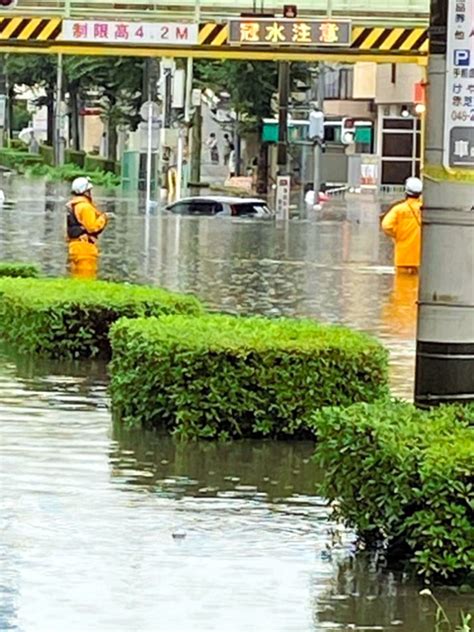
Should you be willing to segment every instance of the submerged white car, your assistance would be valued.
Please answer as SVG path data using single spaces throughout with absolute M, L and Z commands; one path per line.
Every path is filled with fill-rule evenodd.
M 202 197 L 195 197 L 185 198 L 167 206 L 165 211 L 175 214 L 191 216 L 239 217 L 243 218 L 274 219 L 275 215 L 265 200 L 256 198 L 245 198 L 221 196 L 204 196 Z

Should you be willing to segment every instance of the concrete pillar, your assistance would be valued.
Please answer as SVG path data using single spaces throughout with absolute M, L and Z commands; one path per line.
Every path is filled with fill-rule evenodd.
M 424 176 L 424 201 L 422 239 L 422 258 L 419 301 L 415 397 L 416 403 L 421 406 L 429 406 L 449 402 L 474 402 L 474 127 L 472 121 L 462 122 L 463 105 L 456 105 L 459 101 L 453 99 L 469 80 L 461 80 L 473 73 L 474 55 L 474 40 L 470 35 L 473 15 L 472 2 L 458 3 L 454 0 L 431 0 L 430 57 L 428 76 L 426 142 Z M 456 5 L 465 7 L 466 14 L 463 22 L 455 15 L 459 12 Z M 470 55 L 460 57 L 456 50 L 470 48 Z M 459 76 L 462 87 L 453 88 L 453 77 Z M 459 138 L 465 138 L 468 145 L 454 145 Z M 465 29 L 467 34 L 463 41 L 459 37 L 460 29 Z

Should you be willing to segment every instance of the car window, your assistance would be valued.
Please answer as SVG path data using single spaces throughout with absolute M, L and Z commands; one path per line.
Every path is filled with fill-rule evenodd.
M 183 214 L 197 216 L 211 216 L 222 211 L 222 206 L 221 204 L 211 200 L 188 200 L 190 201 L 176 203 L 170 206 L 168 210 L 175 214 Z
M 265 204 L 253 203 L 241 203 L 233 205 L 233 215 L 240 217 L 260 215 L 260 216 L 269 214 L 270 212 L 268 208 Z
M 191 204 L 190 212 L 192 215 L 205 216 L 210 216 L 214 215 L 222 210 L 222 206 L 214 201 L 193 201 Z
M 190 211 L 190 204 L 187 202 L 180 202 L 172 205 L 168 207 L 169 211 L 175 214 L 188 214 Z

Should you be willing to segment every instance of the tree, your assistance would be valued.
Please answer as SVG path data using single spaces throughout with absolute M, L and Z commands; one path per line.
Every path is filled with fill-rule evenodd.
M 74 118 L 77 122 L 79 107 L 79 101 L 85 101 L 92 95 L 97 105 L 102 111 L 102 118 L 106 126 L 108 139 L 108 158 L 116 161 L 117 145 L 117 129 L 119 125 L 126 125 L 135 130 L 140 120 L 139 111 L 141 100 L 143 69 L 143 62 L 140 58 L 118 57 L 71 57 L 66 60 L 65 68 L 71 108 L 72 135 L 74 146 L 78 147 L 77 124 L 72 123 Z
M 247 129 L 256 131 L 260 128 L 263 118 L 270 116 L 272 111 L 271 102 L 273 94 L 277 91 L 278 75 L 278 68 L 275 62 L 237 61 L 230 60 L 218 61 L 201 60 L 196 63 L 195 74 L 195 79 L 198 86 L 204 88 L 212 88 L 216 93 L 224 91 L 230 95 L 230 103 L 238 118 Z
M 26 54 L 14 55 L 9 54 L 7 58 L 6 63 L 6 70 L 8 77 L 10 86 L 20 85 L 24 85 L 32 89 L 37 88 L 43 89 L 45 94 L 38 97 L 35 101 L 35 105 L 47 107 L 47 143 L 52 145 L 54 132 L 54 118 L 55 96 L 57 73 L 57 61 L 56 57 L 45 55 L 30 55 Z

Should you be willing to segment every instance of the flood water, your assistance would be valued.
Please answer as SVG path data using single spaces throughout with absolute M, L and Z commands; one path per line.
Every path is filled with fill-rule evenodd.
M 17 357 L 5 350 L 0 353 L 0 631 L 31 632 L 315 632 L 343 630 L 400 630 L 404 632 L 434 632 L 434 612 L 429 602 L 418 596 L 419 586 L 363 554 L 354 552 L 353 535 L 334 525 L 324 499 L 317 494 L 321 476 L 310 460 L 315 446 L 305 442 L 246 441 L 229 444 L 203 443 L 181 444 L 155 434 L 113 426 L 108 409 L 106 371 L 100 364 L 65 365 Z M 234 313 L 305 316 L 346 324 L 378 335 L 392 351 L 392 384 L 396 393 L 409 397 L 412 392 L 416 289 L 413 278 L 396 281 L 391 266 L 391 248 L 378 229 L 378 207 L 372 201 L 357 197 L 347 203 L 335 202 L 310 221 L 277 225 L 245 221 L 193 219 L 154 216 L 146 223 L 136 201 L 100 200 L 115 215 L 102 243 L 102 274 L 108 278 L 148 281 L 179 291 L 194 292 L 211 307 Z M 0 260 L 39 261 L 47 274 L 63 274 L 65 262 L 63 192 L 36 182 L 0 181 L 10 203 L 0 210 Z M 472 599 L 441 592 L 441 597 L 452 619 L 468 609 Z

